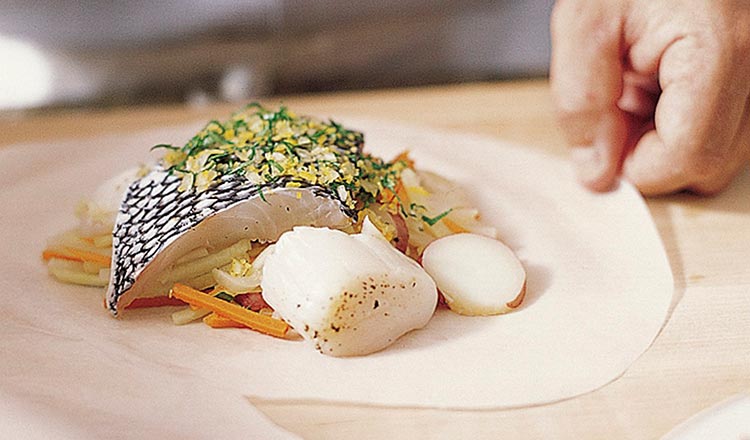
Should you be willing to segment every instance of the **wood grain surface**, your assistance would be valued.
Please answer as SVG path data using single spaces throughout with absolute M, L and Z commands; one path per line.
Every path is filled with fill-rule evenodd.
M 675 278 L 675 299 L 669 320 L 652 347 L 621 377 L 595 392 L 557 403 L 528 408 L 497 411 L 452 411 L 305 402 L 251 400 L 257 407 L 279 425 L 308 439 L 447 439 L 464 438 L 647 439 L 658 438 L 695 413 L 739 392 L 750 392 L 750 174 L 747 169 L 726 192 L 712 198 L 681 194 L 647 200 L 667 251 Z M 268 104 L 283 102 L 299 112 L 322 116 L 353 115 L 488 135 L 560 155 L 566 154 L 561 135 L 555 126 L 548 85 L 545 80 L 504 83 L 485 83 L 424 88 L 265 98 Z M 111 133 L 127 134 L 138 130 L 209 119 L 229 113 L 237 106 L 224 104 L 196 108 L 183 106 L 52 111 L 0 115 L 0 147 L 16 143 L 53 141 Z

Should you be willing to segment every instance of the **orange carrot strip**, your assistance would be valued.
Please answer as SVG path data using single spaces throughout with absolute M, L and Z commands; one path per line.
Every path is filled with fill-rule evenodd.
M 388 188 L 385 188 L 381 191 L 380 196 L 380 200 L 383 204 L 387 204 L 389 203 L 395 198 L 396 194 Z
M 410 151 L 406 150 L 396 156 L 393 161 L 394 162 L 402 161 L 405 162 L 406 166 L 411 169 L 414 169 L 414 162 L 409 156 L 409 152 Z
M 406 206 L 409 206 L 409 197 L 401 179 L 399 179 L 395 187 L 395 191 L 399 198 L 402 204 Z
M 104 267 L 111 267 L 111 258 L 108 256 L 89 251 L 66 246 L 59 248 L 49 248 L 44 250 L 42 254 L 43 259 L 48 260 L 52 258 L 58 258 L 73 261 L 86 261 L 94 263 Z
M 95 263 L 105 267 L 111 267 L 111 258 L 107 256 L 93 252 L 70 247 L 64 247 L 65 251 L 71 255 L 75 257 L 79 257 L 83 261 L 87 261 Z
M 215 313 L 211 313 L 203 318 L 203 322 L 209 326 L 213 328 L 248 328 L 244 325 L 239 323 L 228 318 L 223 317 Z
M 209 309 L 219 315 L 228 318 L 244 325 L 250 328 L 267 334 L 273 336 L 283 338 L 290 327 L 283 321 L 248 310 L 236 304 L 230 303 L 182 284 L 179 283 L 174 285 L 171 291 L 171 295 L 188 303 Z
M 178 299 L 167 296 L 158 296 L 156 297 L 145 297 L 135 298 L 130 304 L 125 307 L 125 309 L 148 308 L 152 307 L 175 306 L 184 306 L 186 303 Z
M 80 262 L 84 261 L 77 257 L 74 257 L 70 255 L 62 253 L 53 249 L 45 249 L 42 254 L 42 258 L 46 261 L 48 261 L 53 258 L 57 259 L 61 259 L 71 261 L 76 261 Z
M 443 218 L 442 220 L 446 227 L 455 233 L 464 233 L 469 231 L 454 222 L 447 218 Z

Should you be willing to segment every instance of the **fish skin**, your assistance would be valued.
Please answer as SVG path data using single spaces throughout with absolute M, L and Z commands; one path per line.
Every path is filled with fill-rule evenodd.
M 118 316 L 118 302 L 121 296 L 133 286 L 138 276 L 161 251 L 207 218 L 253 198 L 285 187 L 289 180 L 283 179 L 264 185 L 254 184 L 240 176 L 232 175 L 222 176 L 217 183 L 199 194 L 196 190 L 178 191 L 181 179 L 158 167 L 129 186 L 118 212 L 113 233 L 112 269 L 106 296 L 106 307 L 114 316 Z M 349 217 L 356 218 L 355 212 L 344 205 L 333 192 L 321 186 L 303 186 L 298 190 L 311 190 L 317 196 L 337 201 L 342 212 Z

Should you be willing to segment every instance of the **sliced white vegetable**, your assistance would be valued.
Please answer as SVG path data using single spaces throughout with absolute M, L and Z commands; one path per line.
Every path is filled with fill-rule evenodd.
M 100 278 L 97 274 L 86 273 L 83 269 L 83 264 L 79 262 L 74 262 L 54 258 L 49 260 L 47 265 L 49 273 L 60 281 L 73 284 L 101 287 L 106 286 L 108 281 Z
M 508 312 L 518 307 L 524 299 L 526 284 L 526 273 L 521 263 L 510 248 L 498 240 L 471 233 L 461 233 L 434 240 L 424 251 L 422 262 L 424 268 L 433 278 L 451 310 L 464 315 L 494 315 Z
M 189 252 L 181 257 L 175 261 L 175 265 L 179 265 L 194 261 L 205 256 L 209 255 L 209 250 L 205 247 L 199 247 Z
M 101 270 L 100 268 L 98 275 L 100 279 L 106 282 L 108 282 L 108 281 L 110 277 L 110 268 L 102 268 Z
M 418 264 L 392 247 L 372 224 L 366 219 L 362 234 L 348 235 L 344 232 L 323 228 L 299 227 L 282 235 L 277 243 L 271 247 L 265 262 L 262 281 L 263 297 L 285 321 L 324 354 L 335 356 L 363 355 L 383 349 L 405 333 L 424 326 L 432 316 L 437 302 L 437 292 L 434 282 Z
M 193 309 L 189 307 L 184 308 L 171 314 L 172 321 L 176 325 L 184 325 L 199 319 L 211 313 L 211 310 L 202 308 Z
M 90 274 L 94 274 L 98 275 L 101 269 L 106 268 L 101 265 L 93 262 L 84 261 L 82 265 L 82 267 L 83 271 Z
M 217 284 L 234 293 L 255 292 L 260 291 L 263 266 L 267 254 L 268 246 L 264 244 L 259 246 L 254 246 L 252 250 L 247 253 L 251 256 L 257 253 L 257 255 L 251 264 L 252 268 L 251 272 L 247 275 L 243 276 L 238 276 L 232 275 L 228 269 L 216 268 L 212 270 L 212 275 Z
M 261 278 L 258 274 L 258 270 L 254 269 L 251 275 L 247 276 L 234 276 L 220 269 L 213 269 L 211 273 L 217 285 L 219 285 L 234 293 L 241 293 L 260 290 L 260 284 Z
M 95 253 L 106 256 L 111 256 L 111 248 L 103 248 L 97 247 L 83 240 L 77 231 L 69 230 L 52 237 L 47 242 L 47 249 L 54 250 L 59 250 L 65 247 L 70 247 Z
M 78 261 L 74 261 L 57 258 L 51 258 L 47 263 L 48 269 L 61 269 L 74 271 L 78 272 L 85 273 L 84 268 L 84 263 Z
M 203 290 L 215 286 L 215 281 L 212 273 L 208 272 L 208 273 L 203 274 L 181 282 L 195 289 L 199 290 Z
M 92 239 L 94 246 L 98 248 L 111 248 L 113 243 L 113 237 L 111 233 L 108 234 L 97 236 Z
M 247 239 L 243 239 L 229 247 L 192 261 L 177 265 L 170 271 L 163 273 L 159 278 L 160 284 L 170 286 L 178 281 L 208 273 L 214 268 L 230 264 L 233 258 L 239 258 L 247 255 L 247 252 L 251 250 L 252 246 L 251 241 Z

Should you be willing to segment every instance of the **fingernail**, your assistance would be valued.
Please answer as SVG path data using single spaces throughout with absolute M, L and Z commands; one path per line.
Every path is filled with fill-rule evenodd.
M 595 184 L 601 179 L 606 172 L 606 163 L 600 149 L 595 146 L 580 146 L 571 149 L 571 158 L 577 174 L 579 181 L 588 186 Z

